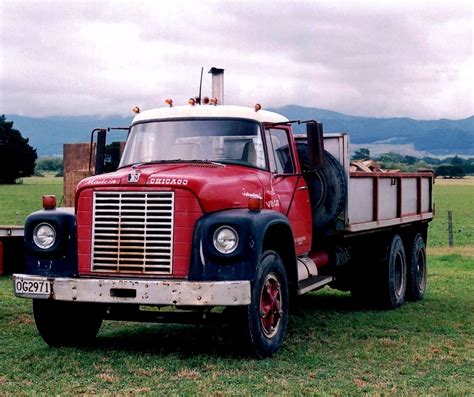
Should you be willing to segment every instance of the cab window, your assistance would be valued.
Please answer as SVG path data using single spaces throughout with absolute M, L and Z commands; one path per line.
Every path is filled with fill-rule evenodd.
M 283 129 L 270 128 L 266 130 L 265 134 L 269 157 L 270 167 L 271 172 L 279 174 L 295 174 L 295 169 L 292 157 L 289 139 L 288 136 L 287 131 Z

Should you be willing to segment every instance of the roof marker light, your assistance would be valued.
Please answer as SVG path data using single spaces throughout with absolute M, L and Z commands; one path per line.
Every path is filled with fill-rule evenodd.
M 209 103 L 211 105 L 212 105 L 216 106 L 218 103 L 218 99 L 214 97 L 212 98 L 210 98 Z
M 257 103 L 254 108 L 255 108 L 256 113 L 257 112 L 262 109 L 262 106 L 261 105 Z
M 188 103 L 189 105 L 194 106 L 196 105 L 196 99 L 194 98 L 189 98 Z
M 137 114 L 141 113 L 140 112 L 140 108 L 137 106 L 136 106 L 132 108 L 132 111 Z
M 165 103 L 171 107 L 173 106 L 173 100 L 170 98 L 169 98 L 165 100 Z
M 208 105 L 210 101 L 209 97 L 205 96 L 203 99 L 203 103 L 204 105 Z

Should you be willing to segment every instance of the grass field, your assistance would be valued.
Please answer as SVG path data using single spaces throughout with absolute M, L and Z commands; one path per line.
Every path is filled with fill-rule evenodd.
M 298 310 L 290 319 L 288 334 L 283 348 L 271 359 L 261 361 L 242 356 L 233 340 L 221 328 L 204 326 L 147 324 L 106 322 L 101 330 L 95 347 L 49 349 L 37 334 L 31 314 L 31 301 L 12 297 L 10 276 L 0 277 L 0 395 L 145 394 L 297 394 L 350 395 L 372 394 L 425 395 L 472 395 L 474 389 L 474 245 L 465 234 L 472 233 L 474 185 L 443 181 L 435 186 L 437 217 L 430 228 L 429 272 L 428 291 L 424 301 L 406 304 L 397 311 L 361 310 L 354 306 L 348 294 L 327 289 L 302 297 Z M 441 213 L 452 208 L 457 232 L 454 240 L 461 245 L 452 249 L 447 247 L 447 234 Z M 0 200 L 4 199 L 0 189 Z
M 366 393 L 412 395 L 469 395 L 474 389 L 474 328 L 473 317 L 474 275 L 472 258 L 449 255 L 430 258 L 429 292 L 422 303 L 407 303 L 397 311 L 361 311 L 354 307 L 348 294 L 327 290 L 303 296 L 298 313 L 291 317 L 287 338 L 283 348 L 274 358 L 262 361 L 242 357 L 222 330 L 203 326 L 163 325 L 148 325 L 129 323 L 108 323 L 101 329 L 96 347 L 49 349 L 37 334 L 32 320 L 30 300 L 12 298 L 10 277 L 0 277 L 0 360 L 3 369 L 0 375 L 0 393 L 42 395 L 109 393 L 133 394 L 150 392 L 173 394 L 271 394 L 276 393 L 350 395 Z
M 59 202 L 63 195 L 63 179 L 49 175 L 44 177 L 32 177 L 23 179 L 23 184 L 7 185 L 0 185 L 0 225 L 23 225 L 26 218 L 29 214 L 42 208 L 42 195 L 53 194 L 57 196 Z
M 448 210 L 451 210 L 453 214 L 453 227 L 454 245 L 459 246 L 474 245 L 474 177 L 457 180 L 451 180 L 437 179 L 435 184 L 434 193 L 435 207 L 436 215 L 434 221 L 430 224 L 429 245 L 433 247 L 439 247 L 448 245 Z

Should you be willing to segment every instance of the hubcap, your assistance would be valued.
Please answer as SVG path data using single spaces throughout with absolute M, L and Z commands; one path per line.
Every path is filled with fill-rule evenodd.
M 281 287 L 277 277 L 274 273 L 269 273 L 266 277 L 263 283 L 260 296 L 260 322 L 265 336 L 269 338 L 273 337 L 278 331 L 280 324 L 282 311 L 281 292 Z

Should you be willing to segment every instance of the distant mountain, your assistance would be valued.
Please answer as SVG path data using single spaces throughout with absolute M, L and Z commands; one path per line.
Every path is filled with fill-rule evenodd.
M 291 105 L 270 109 L 284 115 L 291 120 L 300 120 L 315 119 L 324 123 L 324 132 L 349 132 L 351 143 L 357 145 L 368 145 L 379 144 L 389 148 L 391 144 L 395 148 L 404 145 L 411 145 L 418 151 L 431 153 L 437 155 L 474 155 L 474 116 L 460 120 L 451 120 L 445 119 L 421 121 L 408 118 L 376 118 L 352 116 L 329 110 Z M 7 115 L 7 120 L 12 120 L 16 129 L 20 130 L 22 134 L 30 139 L 30 144 L 37 149 L 40 156 L 51 155 L 62 155 L 63 143 L 87 142 L 90 140 L 90 131 L 94 128 L 121 127 L 130 125 L 132 117 L 111 116 L 103 117 L 97 116 L 55 117 L 35 118 L 12 115 Z M 117 139 L 124 139 L 124 134 L 116 133 Z M 299 126 L 300 132 L 303 127 Z
M 14 121 L 14 128 L 20 131 L 24 137 L 29 138 L 29 144 L 36 148 L 39 156 L 56 155 L 63 155 L 63 144 L 68 143 L 89 142 L 92 129 L 96 128 L 119 127 L 128 127 L 132 121 L 132 117 L 111 116 L 104 117 L 96 116 L 68 116 L 54 117 L 36 118 L 13 115 L 6 115 L 7 121 Z M 120 140 L 124 140 L 127 135 L 122 132 L 113 132 L 114 136 L 120 137 Z
M 345 132 L 349 133 L 351 144 L 358 144 L 389 143 L 394 145 L 399 144 L 413 144 L 416 150 L 429 152 L 438 155 L 460 154 L 469 155 L 474 155 L 474 116 L 460 120 L 450 120 L 446 119 L 421 121 L 408 118 L 375 118 L 350 116 L 328 110 L 290 105 L 273 109 L 273 110 L 286 116 L 291 120 L 298 119 L 315 119 L 324 123 L 324 132 Z

